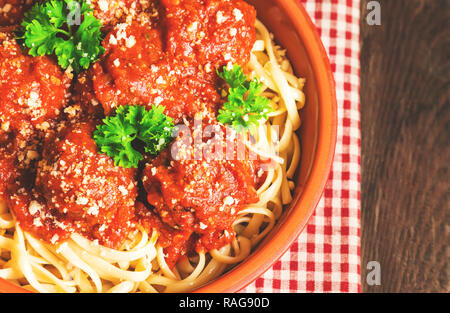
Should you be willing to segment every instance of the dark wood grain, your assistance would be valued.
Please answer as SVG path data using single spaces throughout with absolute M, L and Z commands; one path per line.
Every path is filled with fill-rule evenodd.
M 361 69 L 362 189 L 362 292 L 449 292 L 449 177 L 448 168 L 450 159 L 449 136 L 450 113 L 449 90 L 450 66 L 449 57 L 450 53 L 449 0 L 380 0 L 382 13 L 381 26 L 369 26 L 366 22 L 368 0 L 361 0 Z M 366 264 L 371 261 L 378 261 L 381 266 L 381 286 L 369 286 L 366 282 Z

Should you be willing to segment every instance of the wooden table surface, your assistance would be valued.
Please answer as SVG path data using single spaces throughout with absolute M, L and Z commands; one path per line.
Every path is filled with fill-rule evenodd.
M 362 170 L 361 194 L 362 216 L 361 268 L 363 292 L 449 292 L 449 178 L 448 167 L 450 159 L 449 138 L 450 107 L 449 103 L 450 53 L 450 0 L 379 0 L 381 7 L 381 26 L 369 26 L 366 21 L 368 0 L 361 0 L 361 86 Z M 371 261 L 379 261 L 381 270 L 381 286 L 370 286 L 366 283 L 367 265 Z

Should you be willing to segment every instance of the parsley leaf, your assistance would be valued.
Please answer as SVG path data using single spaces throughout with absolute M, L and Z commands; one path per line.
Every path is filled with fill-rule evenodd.
M 267 119 L 269 113 L 273 110 L 270 104 L 270 100 L 260 95 L 262 91 L 262 86 L 257 79 L 249 80 L 239 65 L 234 65 L 232 69 L 228 69 L 224 67 L 223 72 L 218 72 L 218 75 L 229 85 L 228 96 L 228 100 L 219 111 L 217 118 L 220 123 L 231 125 L 236 131 L 241 132 L 250 129 L 251 132 L 255 131 L 258 126 L 261 119 Z
M 25 46 L 29 48 L 28 53 L 33 56 L 55 55 L 60 66 L 65 69 L 71 66 L 76 74 L 88 68 L 90 64 L 98 60 L 99 56 L 104 53 L 105 49 L 101 46 L 102 36 L 101 29 L 102 23 L 92 15 L 92 10 L 86 0 L 50 0 L 42 3 L 36 3 L 25 15 L 17 39 Z
M 247 80 L 247 78 L 243 72 L 241 67 L 239 65 L 235 64 L 231 70 L 228 70 L 225 66 L 222 73 L 218 71 L 219 78 L 220 76 L 230 87 L 231 88 L 235 88 L 245 84 Z
M 174 126 L 172 119 L 163 114 L 165 108 L 162 106 L 156 106 L 149 111 L 145 113 L 139 123 L 140 127 L 138 133 L 138 138 L 145 143 L 145 152 L 155 155 L 167 145 L 170 141 L 172 137 L 172 130 Z
M 173 120 L 164 114 L 165 107 L 161 106 L 154 107 L 150 110 L 146 110 L 145 106 L 121 106 L 116 109 L 116 115 L 107 117 L 103 121 L 103 125 L 98 125 L 93 137 L 101 152 L 106 154 L 114 159 L 115 165 L 127 168 L 133 167 L 137 168 L 139 163 L 143 158 L 142 154 L 134 148 L 132 144 L 138 139 L 143 145 L 145 152 L 155 155 L 169 144 L 172 139 Z

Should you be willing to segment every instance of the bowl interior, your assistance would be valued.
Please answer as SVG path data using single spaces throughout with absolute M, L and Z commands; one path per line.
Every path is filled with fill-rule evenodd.
M 286 208 L 281 218 L 274 229 L 271 234 L 276 233 L 277 229 L 283 226 L 283 222 L 289 215 L 290 210 L 295 207 L 298 200 L 302 194 L 309 177 L 314 164 L 319 132 L 319 108 L 320 110 L 319 96 L 315 73 L 311 63 L 310 56 L 296 28 L 292 25 L 291 18 L 283 9 L 279 4 L 280 1 L 268 0 L 270 1 L 247 0 L 257 9 L 258 17 L 265 25 L 274 36 L 275 42 L 287 51 L 287 55 L 294 69 L 296 76 L 306 78 L 306 83 L 304 90 L 306 101 L 304 108 L 300 111 L 300 116 L 302 123 L 300 128 L 297 132 L 299 136 L 301 148 L 301 161 L 295 177 L 296 182 L 295 197 L 294 201 Z M 270 240 L 270 233 L 265 240 Z
M 286 207 L 280 219 L 272 230 L 246 260 L 228 272 L 211 283 L 197 290 L 197 292 L 235 292 L 246 286 L 257 278 L 279 259 L 301 232 L 318 203 L 326 183 L 334 154 L 336 135 L 336 104 L 334 82 L 328 58 L 319 37 L 316 29 L 306 12 L 300 5 L 297 0 L 245 0 L 257 8 L 257 16 L 266 26 L 273 35 L 277 44 L 284 48 L 297 76 L 306 78 L 306 84 L 304 90 L 306 98 L 306 103 L 300 114 L 302 124 L 298 132 L 301 144 L 301 161 L 295 177 L 296 186 L 293 200 L 290 205 Z

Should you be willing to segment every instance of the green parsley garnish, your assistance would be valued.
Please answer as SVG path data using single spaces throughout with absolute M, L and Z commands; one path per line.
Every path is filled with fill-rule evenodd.
M 91 63 L 94 63 L 105 50 L 101 45 L 102 37 L 101 29 L 102 23 L 92 15 L 92 10 L 89 4 L 84 0 L 50 0 L 43 3 L 37 3 L 27 12 L 26 12 L 18 34 L 18 40 L 25 46 L 29 48 L 29 54 L 33 56 L 55 55 L 60 66 L 65 69 L 71 66 L 75 73 L 79 73 L 82 69 L 87 69 Z
M 249 129 L 253 131 L 257 128 L 261 119 L 268 119 L 268 113 L 274 111 L 270 105 L 270 100 L 260 95 L 263 87 L 256 78 L 249 81 L 242 69 L 239 65 L 235 65 L 229 70 L 225 66 L 222 73 L 218 71 L 218 75 L 229 85 L 228 96 L 228 100 L 219 111 L 217 118 L 220 123 L 230 125 L 238 132 Z
M 146 110 L 145 106 L 121 106 L 117 108 L 115 116 L 110 116 L 105 118 L 102 125 L 98 125 L 94 135 L 94 139 L 97 144 L 100 151 L 113 158 L 116 165 L 127 168 L 137 168 L 139 163 L 143 158 L 142 154 L 133 147 L 133 142 L 136 146 L 136 140 L 142 144 L 145 152 L 155 155 L 169 144 L 172 139 L 172 130 L 174 126 L 173 120 L 164 114 L 165 106 L 155 106 L 150 110 Z

